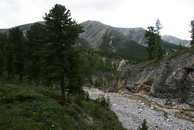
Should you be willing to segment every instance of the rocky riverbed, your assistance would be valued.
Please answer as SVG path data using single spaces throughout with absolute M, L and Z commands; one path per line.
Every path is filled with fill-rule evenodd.
M 161 100 L 155 99 L 148 99 L 149 97 L 138 95 L 132 95 L 124 94 L 124 95 L 117 93 L 106 93 L 102 91 L 95 88 L 86 88 L 85 86 L 84 91 L 88 92 L 89 95 L 91 99 L 96 99 L 102 97 L 108 98 L 110 102 L 110 109 L 115 112 L 118 117 L 118 118 L 122 123 L 123 127 L 128 129 L 131 130 L 137 129 L 139 125 L 143 122 L 144 119 L 146 119 L 148 125 L 151 130 L 194 130 L 194 110 L 190 108 L 188 109 L 185 108 L 181 106 L 179 107 L 172 107 L 164 105 Z

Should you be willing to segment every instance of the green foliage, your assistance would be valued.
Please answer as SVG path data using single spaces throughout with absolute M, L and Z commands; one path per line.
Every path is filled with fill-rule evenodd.
M 170 43 L 166 42 L 167 41 L 162 41 L 161 44 L 162 47 L 165 48 L 166 53 L 170 54 L 171 53 L 175 51 L 180 50 L 180 47 L 180 46 Z M 183 46 L 181 46 L 182 49 L 187 49 L 187 47 Z
M 125 38 L 124 36 L 119 33 L 112 30 L 110 32 L 109 30 L 103 35 L 102 39 L 102 43 L 99 48 L 100 48 L 100 51 L 105 52 L 113 52 L 114 49 L 114 52 L 127 55 L 144 56 L 146 55 L 146 48 L 144 46 L 140 45 L 136 42 Z
M 144 120 L 141 126 L 139 126 L 138 130 L 148 130 L 148 128 L 146 120 L 144 118 Z
M 99 102 L 99 104 L 103 106 L 108 108 L 110 104 L 110 101 L 108 97 L 107 99 L 104 97 L 100 97 L 102 98 L 99 98 L 95 101 Z
M 89 95 L 89 93 L 87 92 L 85 92 L 85 100 L 88 101 L 90 100 Z
M 57 129 L 72 130 L 76 129 L 83 130 L 88 129 L 99 130 L 104 129 L 102 130 L 115 129 L 121 130 L 123 129 L 121 125 L 117 120 L 116 115 L 105 107 L 104 107 L 97 102 L 90 100 L 84 100 L 84 95 L 76 95 L 72 94 L 68 96 L 72 99 L 72 104 L 64 107 L 59 104 L 60 95 L 58 90 L 54 90 L 50 88 L 40 87 L 35 87 L 28 85 L 0 84 L 0 129 L 31 129 L 35 130 L 46 129 Z M 81 108 L 75 101 L 80 98 L 81 102 Z M 94 114 L 94 108 L 98 108 L 97 113 Z M 95 116 L 99 114 L 101 116 Z
M 148 31 L 146 31 L 145 36 L 147 40 L 148 46 L 147 48 L 148 52 L 148 59 L 160 58 L 164 55 L 165 51 L 164 50 L 161 46 L 161 37 L 159 33 L 159 30 L 162 28 L 159 20 L 157 20 L 156 23 L 156 27 L 150 26 L 149 28 L 148 26 Z
M 13 65 L 14 59 L 14 47 L 13 43 L 12 43 L 8 41 L 8 42 L 3 44 L 5 44 L 6 54 L 6 58 L 5 56 L 6 60 L 6 64 L 4 65 L 6 65 L 5 69 L 8 74 L 8 78 L 9 80 L 13 78 L 14 72 L 14 63 Z
M 84 39 L 79 37 L 76 41 L 76 45 L 83 46 L 81 47 L 87 48 L 91 48 L 90 43 L 88 41 Z
M 80 49 L 82 50 L 82 54 L 81 52 L 80 55 L 78 62 L 79 60 L 78 64 L 79 62 L 79 67 L 82 73 L 82 77 L 85 77 L 84 81 L 86 81 L 90 80 L 91 75 L 98 71 L 115 72 L 116 70 L 113 64 L 112 65 L 111 59 L 103 57 L 98 53 L 93 51 L 89 49 Z
M 183 50 L 184 48 L 180 43 L 179 46 L 179 50 Z
M 75 85 L 76 84 L 71 84 L 76 81 L 76 79 L 72 77 L 72 71 L 75 72 L 75 63 L 76 65 L 74 58 L 75 58 L 72 52 L 72 46 L 74 45 L 75 41 L 79 36 L 79 33 L 83 32 L 81 26 L 74 21 L 71 17 L 70 10 L 67 10 L 64 6 L 57 4 L 49 11 L 48 15 L 46 12 L 44 19 L 45 21 L 45 25 L 48 35 L 48 42 L 45 46 L 44 50 L 45 58 L 45 66 L 44 68 L 46 72 L 49 72 L 49 77 L 54 79 L 60 81 L 62 99 L 60 103 L 65 104 L 65 79 L 67 79 L 66 83 L 68 87 L 69 88 Z
M 191 35 L 191 39 L 190 43 L 193 48 L 194 46 L 194 20 L 192 20 L 191 23 L 191 32 L 190 30 Z
M 23 33 L 17 26 L 16 28 L 10 29 L 9 32 L 9 41 L 13 46 L 14 49 L 13 49 L 11 53 L 14 53 L 9 57 L 12 58 L 13 58 L 11 62 L 13 62 L 14 72 L 19 75 L 19 81 L 22 81 L 23 79 L 23 77 L 25 73 L 25 46 L 26 48 L 25 44 L 25 40 L 23 34 Z
M 27 32 L 26 36 L 28 40 L 27 43 L 27 72 L 29 76 L 34 81 L 37 86 L 39 81 L 40 83 L 40 77 L 42 72 L 43 66 L 43 53 L 42 51 L 44 47 L 45 42 L 47 38 L 46 29 L 45 31 L 45 26 L 39 23 L 34 23 Z
M 95 53 L 99 54 L 101 56 L 106 57 L 110 59 L 112 59 L 123 60 L 121 59 L 129 60 L 129 63 L 134 64 L 141 62 L 146 60 L 146 57 L 144 56 L 140 56 L 134 55 L 126 54 L 115 52 L 101 51 L 95 51 Z
M 7 46 L 5 46 L 8 41 L 7 38 L 8 37 L 4 34 L 0 33 L 0 60 L 1 58 L 0 67 L 0 76 L 1 76 L 5 69 L 6 61 L 6 48 L 5 47 Z

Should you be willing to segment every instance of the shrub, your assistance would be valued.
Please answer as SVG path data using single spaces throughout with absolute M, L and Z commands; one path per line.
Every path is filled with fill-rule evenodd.
M 138 130 L 148 130 L 148 128 L 146 120 L 144 118 L 143 124 L 142 122 L 141 126 L 139 126 Z
M 106 101 L 105 97 L 100 97 L 102 98 L 98 98 L 97 100 L 101 105 L 105 107 L 109 107 L 109 104 L 110 102 L 108 97 Z

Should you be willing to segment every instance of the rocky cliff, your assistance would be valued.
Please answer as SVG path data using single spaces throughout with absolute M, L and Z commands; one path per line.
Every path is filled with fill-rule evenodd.
M 166 98 L 168 102 L 166 103 L 170 103 L 171 100 L 175 100 L 179 103 L 186 103 L 192 106 L 194 106 L 194 50 L 190 50 L 188 51 L 176 52 L 165 58 L 160 61 L 151 61 L 144 63 L 143 63 L 129 67 L 127 71 L 124 72 L 114 80 L 110 82 L 107 91 L 116 91 L 114 90 L 122 91 L 126 91 L 126 88 L 130 92 L 135 93 L 144 92 L 151 96 L 157 97 L 160 98 Z

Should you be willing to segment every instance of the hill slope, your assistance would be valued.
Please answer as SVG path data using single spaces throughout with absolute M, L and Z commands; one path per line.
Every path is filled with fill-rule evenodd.
M 106 107 L 104 101 L 100 100 L 96 101 L 90 100 L 84 95 L 69 95 L 71 103 L 67 106 L 62 106 L 58 103 L 60 96 L 59 91 L 46 87 L 35 87 L 28 85 L 1 84 L 0 85 L 0 129 L 4 130 L 7 129 L 25 129 L 27 130 L 34 129 L 32 130 L 50 129 L 77 130 L 75 129 L 84 130 L 88 129 L 99 130 L 110 128 L 111 129 L 116 129 L 123 130 L 121 123 L 119 123 L 115 114 Z
M 131 65 L 127 70 L 127 71 L 122 74 L 114 81 L 109 85 L 109 90 L 114 89 L 120 87 L 120 89 L 127 89 L 132 92 L 139 92 L 143 91 L 152 96 L 160 98 L 166 98 L 167 100 L 171 100 L 176 99 L 178 103 L 186 103 L 194 107 L 194 96 L 193 98 L 194 92 L 194 72 L 194 49 L 189 49 L 191 50 L 186 50 L 175 52 L 173 53 L 161 60 L 149 61 L 135 65 L 131 67 Z M 114 82 L 118 82 L 118 84 L 114 83 Z M 120 83 L 126 83 L 124 84 L 119 84 Z

